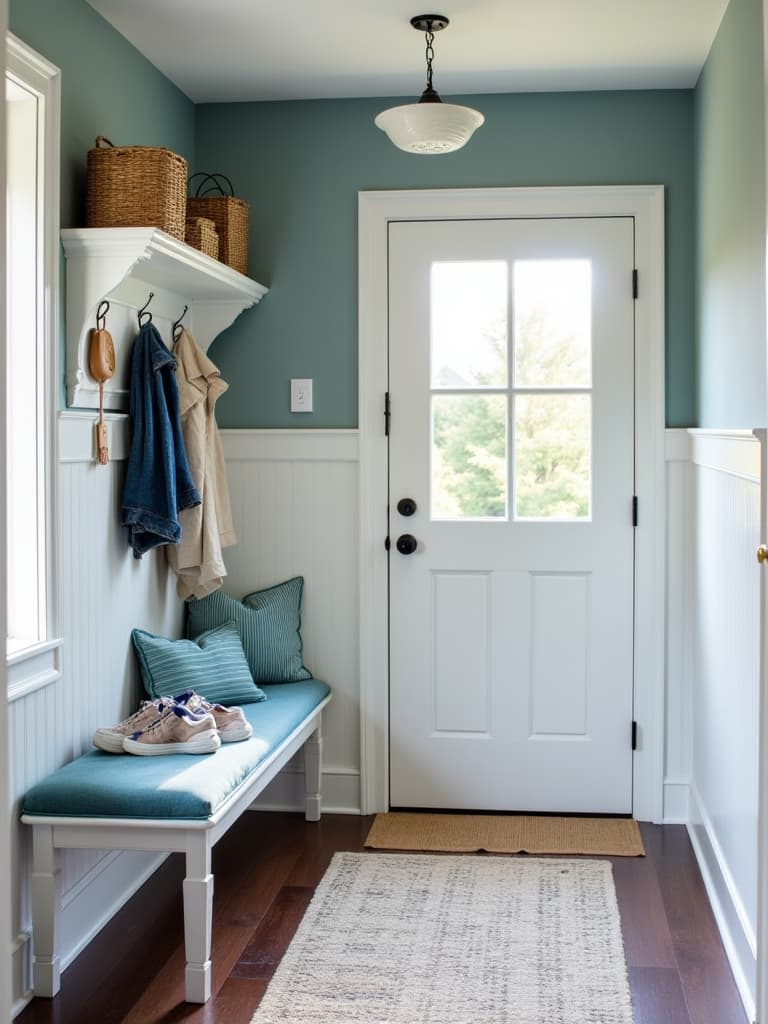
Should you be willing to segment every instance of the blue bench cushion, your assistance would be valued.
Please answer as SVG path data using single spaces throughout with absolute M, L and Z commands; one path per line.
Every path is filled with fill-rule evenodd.
M 280 745 L 331 691 L 327 684 L 313 679 L 307 681 L 263 686 L 267 700 L 242 707 L 253 728 L 253 736 L 247 741 L 224 744 L 212 755 L 168 755 L 149 757 L 110 754 L 94 750 L 63 766 L 28 791 L 23 802 L 23 812 L 32 815 L 73 817 L 204 820 L 214 813 L 276 747 Z

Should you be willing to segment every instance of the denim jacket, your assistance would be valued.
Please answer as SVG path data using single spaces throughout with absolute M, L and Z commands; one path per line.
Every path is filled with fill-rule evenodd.
M 175 374 L 176 360 L 164 344 L 154 324 L 147 322 L 141 328 L 132 349 L 129 407 L 131 423 L 131 443 L 123 495 L 122 520 L 129 531 L 129 541 L 136 559 L 155 546 L 178 543 L 182 534 L 177 512 L 201 503 L 201 498 L 190 473 L 180 422 L 178 388 Z

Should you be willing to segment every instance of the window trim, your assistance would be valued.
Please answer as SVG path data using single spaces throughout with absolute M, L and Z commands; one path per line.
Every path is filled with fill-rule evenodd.
M 42 385 L 44 416 L 42 429 L 43 459 L 45 560 L 43 585 L 45 594 L 45 635 L 40 642 L 6 655 L 8 671 L 8 700 L 12 701 L 50 684 L 60 677 L 60 663 L 62 640 L 59 636 L 59 603 L 57 506 L 56 497 L 57 462 L 56 412 L 58 401 L 56 385 L 59 370 L 60 186 L 60 70 L 11 33 L 6 32 L 6 75 L 37 95 L 42 105 L 38 138 L 41 161 L 41 196 L 43 215 L 41 238 L 41 304 L 39 311 L 44 368 Z

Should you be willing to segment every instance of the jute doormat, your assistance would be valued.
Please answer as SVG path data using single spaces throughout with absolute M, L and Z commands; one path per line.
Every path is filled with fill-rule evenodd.
M 395 812 L 377 815 L 365 842 L 365 847 L 394 850 L 446 852 L 472 852 L 583 855 L 644 856 L 645 852 L 637 821 L 629 819 L 500 815 L 477 815 Z

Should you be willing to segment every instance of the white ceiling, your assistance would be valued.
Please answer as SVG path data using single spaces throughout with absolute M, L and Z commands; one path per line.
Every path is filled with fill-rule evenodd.
M 409 17 L 430 11 L 448 16 L 452 24 L 435 38 L 434 85 L 445 99 L 459 93 L 612 89 L 685 88 L 694 87 L 729 0 L 452 0 L 435 8 L 419 8 L 415 0 L 154 0 L 88 0 L 90 4 L 195 102 L 210 102 L 370 96 L 417 96 L 425 85 L 424 36 L 410 28 Z

